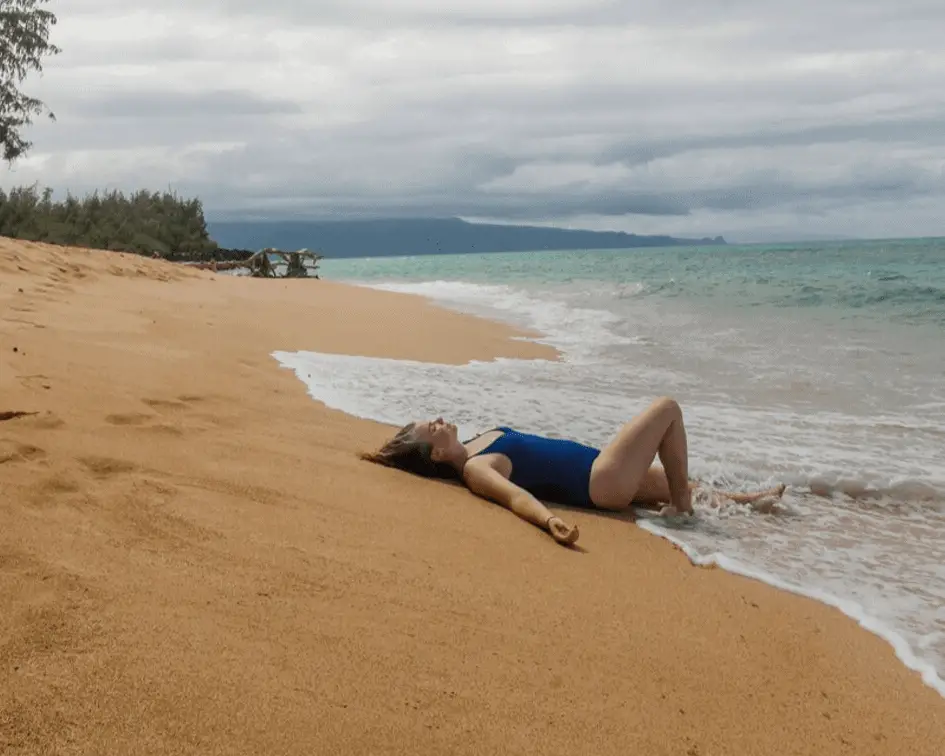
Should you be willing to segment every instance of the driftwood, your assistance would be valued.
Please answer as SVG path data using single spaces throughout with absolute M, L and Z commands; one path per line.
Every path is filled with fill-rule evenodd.
M 303 249 L 293 252 L 285 252 L 272 248 L 266 248 L 254 254 L 246 260 L 230 261 L 189 262 L 184 264 L 200 269 L 216 271 L 247 269 L 253 277 L 285 278 L 306 277 L 318 278 L 318 261 L 324 259 L 322 255 Z
M 188 266 L 204 270 L 221 271 L 233 270 L 247 267 L 247 261 L 218 261 L 212 260 L 208 262 L 190 262 L 182 263 Z

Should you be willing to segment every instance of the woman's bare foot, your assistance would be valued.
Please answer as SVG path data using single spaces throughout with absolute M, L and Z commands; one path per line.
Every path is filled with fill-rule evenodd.
M 712 491 L 712 498 L 711 505 L 717 507 L 721 504 L 721 499 L 726 499 L 735 503 L 742 504 L 754 504 L 763 500 L 781 500 L 786 489 L 785 483 L 778 486 L 761 491 L 751 492 Z
M 773 498 L 763 498 L 751 504 L 752 510 L 757 513 L 762 514 L 772 514 L 779 513 L 783 511 L 779 504 L 781 499 Z
M 566 545 L 570 545 L 577 541 L 579 534 L 578 526 L 567 525 L 560 517 L 554 516 L 548 520 L 548 529 L 553 538 L 559 543 Z
M 763 499 L 772 498 L 781 499 L 786 488 L 786 484 L 781 485 L 767 490 L 756 492 L 718 492 L 719 495 L 736 503 L 751 504 Z
M 721 499 L 726 498 L 736 503 L 750 505 L 754 511 L 763 514 L 770 514 L 781 511 L 779 506 L 786 488 L 785 483 L 776 487 L 762 491 L 745 493 L 719 492 L 713 498 L 713 506 L 721 506 Z

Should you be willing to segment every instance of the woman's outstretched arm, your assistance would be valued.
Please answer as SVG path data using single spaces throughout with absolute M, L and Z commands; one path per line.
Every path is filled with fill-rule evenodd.
M 558 516 L 553 513 L 531 494 L 515 484 L 492 467 L 486 464 L 466 465 L 464 472 L 464 481 L 472 492 L 504 506 L 521 518 L 549 532 L 556 541 L 565 544 L 575 543 L 579 535 L 578 527 L 567 524 Z

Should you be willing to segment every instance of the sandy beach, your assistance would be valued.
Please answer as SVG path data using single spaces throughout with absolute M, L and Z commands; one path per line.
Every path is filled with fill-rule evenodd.
M 581 528 L 581 550 L 566 550 L 533 527 L 458 487 L 369 465 L 356 456 L 385 440 L 391 429 L 329 410 L 307 396 L 304 385 L 270 356 L 274 350 L 305 350 L 452 363 L 507 357 L 555 359 L 555 353 L 508 327 L 436 308 L 419 298 L 319 281 L 253 280 L 192 270 L 150 259 L 0 239 L 0 754 L 627 754 L 941 754 L 945 752 L 945 700 L 901 664 L 890 646 L 836 610 L 715 569 L 694 568 L 679 550 L 618 517 L 569 512 Z

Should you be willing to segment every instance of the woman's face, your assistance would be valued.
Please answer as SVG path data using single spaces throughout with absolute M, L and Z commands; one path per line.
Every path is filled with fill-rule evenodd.
M 457 425 L 446 423 L 442 417 L 433 420 L 419 421 L 414 424 L 414 436 L 417 440 L 431 445 L 434 458 L 441 458 L 449 453 L 458 443 Z

